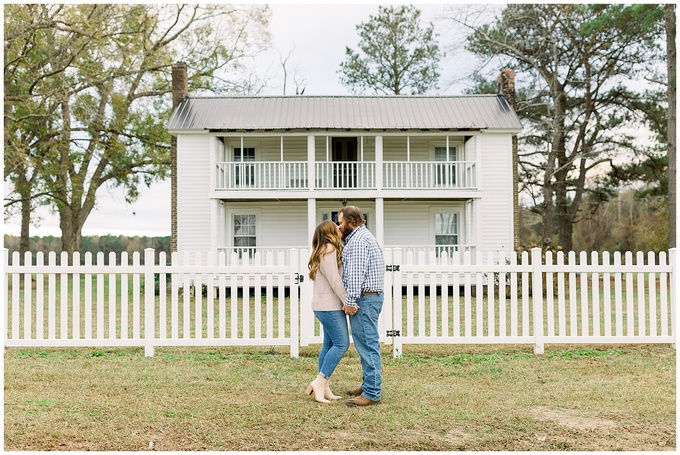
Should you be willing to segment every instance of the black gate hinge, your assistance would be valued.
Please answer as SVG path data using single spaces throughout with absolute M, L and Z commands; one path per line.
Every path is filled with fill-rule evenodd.
M 386 335 L 386 336 L 390 337 L 400 337 L 400 330 L 387 330 Z
M 295 273 L 295 284 L 299 284 L 303 282 L 304 282 L 304 275 L 298 274 L 300 273 Z
M 400 265 L 386 265 L 386 271 L 400 271 Z

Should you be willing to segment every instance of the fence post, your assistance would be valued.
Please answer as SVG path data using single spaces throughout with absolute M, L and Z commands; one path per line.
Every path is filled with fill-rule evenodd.
M 154 293 L 155 285 L 154 276 L 155 250 L 152 248 L 144 249 L 144 312 L 145 316 L 144 335 L 145 357 L 154 357 L 154 344 L 155 330 L 154 323 L 155 317 L 154 313 L 155 305 L 155 297 Z
M 394 337 L 390 338 L 390 333 L 393 333 L 393 320 L 392 316 L 393 306 L 392 298 L 393 284 L 393 275 L 390 271 L 392 270 L 393 258 L 392 254 L 393 252 L 391 248 L 383 248 L 384 257 L 384 261 L 386 265 L 386 269 L 384 273 L 384 300 L 382 310 L 380 314 L 379 325 L 379 338 L 386 344 L 390 344 L 394 342 Z
M 9 305 L 9 286 L 8 279 L 9 275 L 7 272 L 9 265 L 9 249 L 4 247 L 4 265 L 3 269 L 4 273 L 4 287 L 3 310 L 3 352 L 5 352 L 7 348 L 5 342 L 8 337 L 8 327 Z
M 677 337 L 676 330 L 676 297 L 677 299 L 676 288 L 677 267 L 676 258 L 676 247 L 669 249 L 669 263 L 671 266 L 670 280 L 671 314 L 671 330 L 673 338 L 673 342 L 672 345 L 675 350 Z
M 290 354 L 292 358 L 299 358 L 299 346 L 300 342 L 299 331 L 300 322 L 299 311 L 299 298 L 302 280 L 304 280 L 303 274 L 298 273 L 302 270 L 300 262 L 300 250 L 293 248 L 290 252 L 290 328 Z
M 393 307 L 392 311 L 393 323 L 393 328 L 395 335 L 393 343 L 393 358 L 401 358 L 403 349 L 402 345 L 401 334 L 403 329 L 402 316 L 402 306 L 403 302 L 402 295 L 402 279 L 401 270 L 393 271 L 393 278 L 392 303 Z M 402 251 L 400 247 L 393 250 L 394 265 L 402 266 Z
M 532 282 L 533 324 L 535 342 L 534 349 L 534 354 L 544 354 L 544 331 L 543 292 L 542 279 L 543 281 L 542 260 L 542 252 L 541 248 L 531 248 Z
M 304 273 L 304 281 L 301 286 L 301 297 L 299 310 L 300 312 L 300 346 L 308 346 L 311 338 L 315 336 L 315 317 L 312 309 L 313 283 L 309 278 L 308 274 Z M 309 257 L 308 250 L 301 250 L 301 263 L 300 267 L 307 272 L 307 265 L 304 260 Z M 305 331 L 303 337 L 303 327 Z

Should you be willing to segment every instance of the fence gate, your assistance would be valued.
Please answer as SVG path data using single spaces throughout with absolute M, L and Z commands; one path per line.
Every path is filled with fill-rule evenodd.
M 306 274 L 305 279 L 301 286 L 300 321 L 300 346 L 306 346 L 313 344 L 319 344 L 323 342 L 323 328 L 314 315 L 311 307 L 311 303 L 313 291 L 313 283 Z M 391 265 L 386 265 L 387 271 L 385 277 L 384 301 L 383 308 L 378 321 L 380 340 L 381 343 L 392 344 L 393 340 L 393 319 L 392 315 L 393 309 L 393 304 L 392 299 L 394 276 Z M 390 264 L 392 260 L 392 249 L 385 249 L 385 258 L 386 264 Z M 352 344 L 351 331 L 351 319 L 347 318 L 350 325 L 350 341 Z M 396 270 L 399 269 L 397 265 Z

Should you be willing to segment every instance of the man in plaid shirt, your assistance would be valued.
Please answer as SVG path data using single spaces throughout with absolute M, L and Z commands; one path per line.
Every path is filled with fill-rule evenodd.
M 360 387 L 349 390 L 347 394 L 357 397 L 346 402 L 348 406 L 366 406 L 380 403 L 381 393 L 381 361 L 378 328 L 378 320 L 384 301 L 384 284 L 385 266 L 383 253 L 376 239 L 366 227 L 363 214 L 359 208 L 354 206 L 346 206 L 338 214 L 339 226 L 346 243 L 342 253 L 343 271 L 343 282 L 346 292 L 345 311 L 350 317 L 353 340 L 361 359 L 363 374 L 363 382 Z

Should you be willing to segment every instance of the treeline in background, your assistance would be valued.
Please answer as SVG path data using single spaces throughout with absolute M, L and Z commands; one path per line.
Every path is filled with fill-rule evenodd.
M 109 253 L 114 251 L 118 262 L 122 252 L 128 252 L 128 262 L 132 263 L 133 252 L 140 252 L 140 263 L 143 263 L 143 249 L 154 248 L 157 262 L 160 252 L 165 252 L 170 260 L 171 236 L 150 237 L 144 236 L 106 235 L 102 236 L 83 236 L 81 240 L 81 263 L 84 263 L 85 253 L 91 252 L 93 256 L 93 263 L 96 263 L 96 255 L 100 252 L 104 252 L 105 262 L 108 266 Z M 54 251 L 59 256 L 62 250 L 61 237 L 55 236 L 36 237 L 30 237 L 30 250 L 33 255 L 33 260 L 35 264 L 35 253 L 40 252 L 45 253 L 45 263 L 47 263 L 47 253 Z M 4 247 L 8 249 L 10 256 L 15 251 L 20 251 L 20 236 L 4 235 Z
M 637 251 L 652 252 L 668 251 L 669 226 L 668 221 L 669 215 L 668 198 L 664 196 L 651 196 L 641 197 L 634 191 L 628 189 L 609 201 L 587 200 L 580 216 L 573 228 L 573 251 L 580 251 L 617 252 Z M 536 246 L 543 246 L 541 216 L 529 208 L 523 207 L 520 211 L 520 240 L 523 250 Z M 551 240 L 553 249 L 562 249 L 556 235 Z
M 631 251 L 666 251 L 668 247 L 668 199 L 664 197 L 636 197 L 635 191 L 626 191 L 610 201 L 587 201 L 585 214 L 574 227 L 574 251 L 622 252 Z M 82 263 L 86 252 L 90 252 L 96 257 L 97 252 L 103 252 L 107 265 L 109 252 L 115 252 L 118 261 L 123 250 L 128 253 L 130 264 L 134 252 L 139 252 L 142 257 L 145 248 L 154 248 L 157 260 L 160 252 L 166 252 L 169 261 L 171 245 L 171 236 L 148 237 L 144 236 L 106 235 L 104 236 L 83 236 L 80 252 Z M 543 245 L 541 216 L 528 207 L 521 207 L 520 243 L 523 249 Z M 46 255 L 53 250 L 58 256 L 62 250 L 61 238 L 57 236 L 34 237 L 30 237 L 30 248 L 35 262 L 35 253 L 41 251 Z M 18 236 L 4 235 L 4 244 L 11 254 L 15 251 L 19 251 L 20 240 Z M 560 249 L 556 235 L 551 241 L 554 248 Z

